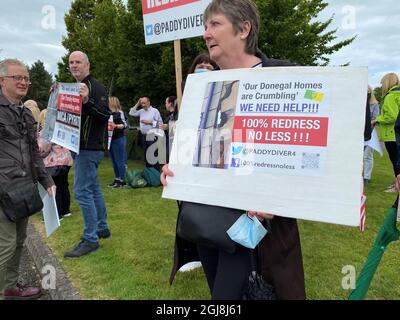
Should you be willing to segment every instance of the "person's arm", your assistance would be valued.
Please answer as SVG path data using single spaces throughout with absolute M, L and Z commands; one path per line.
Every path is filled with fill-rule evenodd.
M 374 119 L 379 116 L 380 112 L 380 108 L 379 103 L 375 103 L 372 107 L 371 118 Z
M 128 123 L 124 112 L 122 111 L 120 111 L 120 117 L 123 125 L 124 125 L 123 129 L 126 129 L 128 127 Z
M 159 125 L 163 124 L 163 120 L 158 109 L 154 109 L 156 110 L 156 114 L 154 120 L 155 118 L 155 123 L 153 123 L 153 127 L 159 127 Z
M 141 98 L 139 98 L 139 99 L 135 105 L 136 106 L 134 106 L 130 109 L 129 114 L 130 116 L 139 117 L 141 112 L 141 110 L 137 110 L 138 106 L 139 107 L 141 100 Z
M 95 117 L 104 121 L 108 121 L 111 114 L 108 105 L 108 94 L 103 86 L 96 82 L 88 80 L 88 86 L 84 83 L 81 84 L 81 91 L 80 91 L 82 98 L 82 113 Z M 91 88 L 89 91 L 89 87 Z
M 50 142 L 46 142 L 43 137 L 43 130 L 41 130 L 37 136 L 37 140 L 39 153 L 42 158 L 46 158 L 50 152 L 52 148 L 52 143 Z

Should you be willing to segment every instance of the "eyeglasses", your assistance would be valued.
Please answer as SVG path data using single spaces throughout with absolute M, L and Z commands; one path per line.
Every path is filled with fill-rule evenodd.
M 19 82 L 25 81 L 28 85 L 31 84 L 30 80 L 31 79 L 27 76 L 13 75 L 15 76 L 2 76 L 5 78 L 12 78 L 14 81 Z

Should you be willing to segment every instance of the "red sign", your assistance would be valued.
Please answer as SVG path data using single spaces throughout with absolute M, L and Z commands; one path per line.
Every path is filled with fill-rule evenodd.
M 58 99 L 58 110 L 61 111 L 65 111 L 71 113 L 78 114 L 79 116 L 80 112 L 80 108 L 82 99 L 80 96 L 71 95 L 67 94 L 59 94 Z
M 327 146 L 328 118 L 324 117 L 300 117 L 278 116 L 262 116 L 258 117 L 250 116 L 235 116 L 232 142 L 268 144 L 302 145 L 309 146 Z
M 143 15 L 156 12 L 161 11 L 175 7 L 181 6 L 187 4 L 200 1 L 201 0 L 142 0 L 142 7 Z

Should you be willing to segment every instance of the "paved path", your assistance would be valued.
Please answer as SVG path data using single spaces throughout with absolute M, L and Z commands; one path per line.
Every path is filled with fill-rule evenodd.
M 29 224 L 27 230 L 27 237 L 25 244 L 26 252 L 30 254 L 25 256 L 24 266 L 22 270 L 24 272 L 26 277 L 32 275 L 32 281 L 38 281 L 35 283 L 41 284 L 40 271 L 44 268 L 45 275 L 50 276 L 50 272 L 49 267 L 52 267 L 55 277 L 55 287 L 47 291 L 51 300 L 78 300 L 82 298 L 72 285 L 67 274 L 60 264 L 57 258 L 36 229 L 33 224 Z M 35 270 L 31 268 L 37 266 L 36 273 L 32 274 L 26 270 Z
M 25 246 L 21 257 L 20 270 L 20 282 L 30 286 L 41 287 L 41 274 L 37 269 Z M 51 296 L 47 290 L 43 290 L 43 295 L 38 300 L 51 300 Z

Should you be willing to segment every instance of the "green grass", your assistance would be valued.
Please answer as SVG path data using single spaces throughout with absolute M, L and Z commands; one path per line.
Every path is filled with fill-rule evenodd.
M 72 248 L 79 242 L 83 226 L 81 213 L 75 202 L 72 203 L 72 217 L 66 218 L 61 222 L 61 227 L 47 241 L 69 274 L 71 280 L 84 299 L 209 299 L 209 294 L 202 268 L 190 272 L 178 273 L 172 286 L 168 282 L 172 264 L 176 217 L 176 201 L 161 199 L 162 188 L 124 189 L 112 189 L 104 187 L 114 179 L 110 161 L 106 158 L 99 170 L 100 178 L 107 206 L 112 235 L 112 239 L 100 240 L 101 247 L 97 252 L 81 258 L 71 260 L 63 258 L 63 254 Z M 351 291 L 342 289 L 342 268 L 347 265 L 353 265 L 358 275 L 361 269 L 388 209 L 395 199 L 395 194 L 382 192 L 393 181 L 391 165 L 386 154 L 383 158 L 376 157 L 372 180 L 367 189 L 367 210 L 366 231 L 362 234 L 357 228 L 306 221 L 299 221 L 305 270 L 307 299 L 346 299 Z M 386 251 L 367 296 L 368 299 L 397 299 L 400 295 L 400 281 L 398 277 L 399 259 L 399 243 L 392 243 Z M 41 233 L 45 233 L 38 214 L 33 218 Z M 142 167 L 136 162 L 129 162 L 129 168 L 133 169 Z

